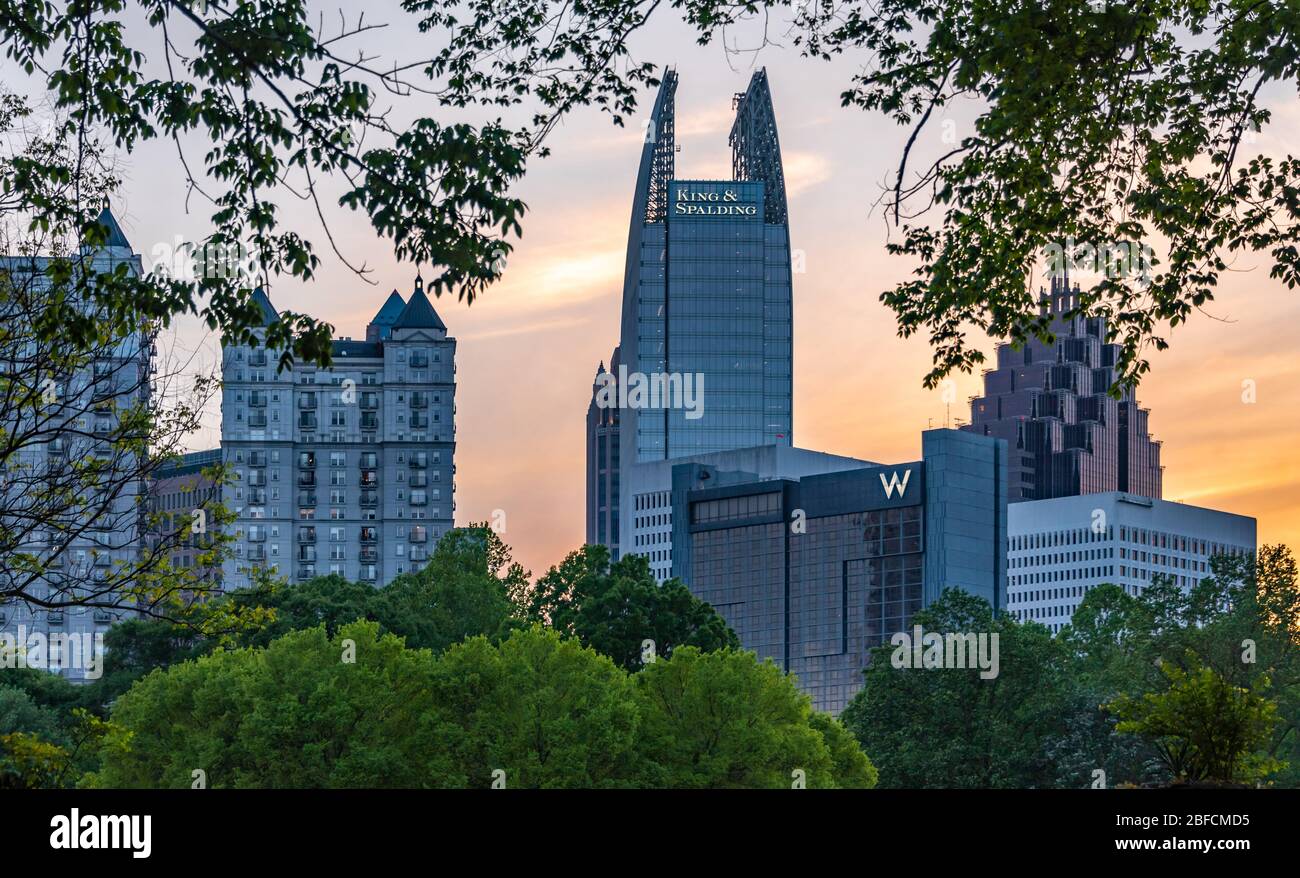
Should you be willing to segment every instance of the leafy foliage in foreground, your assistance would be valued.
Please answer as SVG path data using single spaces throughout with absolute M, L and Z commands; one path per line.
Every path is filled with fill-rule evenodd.
M 1294 788 L 1300 780 L 1300 589 L 1295 560 L 1286 546 L 1263 546 L 1255 556 L 1218 556 L 1211 560 L 1212 574 L 1186 592 L 1167 580 L 1158 578 L 1138 595 L 1127 595 L 1119 586 L 1105 585 L 1089 590 L 1067 627 L 1055 638 L 1040 624 L 993 616 L 983 601 L 952 591 L 918 615 L 917 621 L 930 631 L 981 631 L 1000 634 L 1000 672 L 996 680 L 980 680 L 976 670 L 947 669 L 916 672 L 891 666 L 889 646 L 876 649 L 864 686 L 841 717 L 875 762 L 885 787 L 1071 787 L 1166 784 L 1172 782 L 1267 783 Z
M 589 648 L 538 627 L 518 630 L 496 645 L 481 637 L 471 638 L 440 655 L 408 648 L 371 621 L 345 624 L 332 638 L 321 628 L 290 633 L 262 649 L 223 651 L 149 675 L 118 701 L 102 752 L 103 766 L 89 780 L 96 787 L 188 787 L 199 770 L 212 787 L 487 787 L 494 782 L 513 787 L 789 787 L 796 772 L 803 772 L 809 786 L 872 786 L 875 772 L 844 730 L 828 717 L 814 720 L 808 699 L 775 667 L 741 651 L 702 653 L 687 646 L 632 676 Z

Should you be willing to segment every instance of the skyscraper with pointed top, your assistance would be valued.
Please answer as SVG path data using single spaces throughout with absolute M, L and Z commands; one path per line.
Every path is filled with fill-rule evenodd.
M 393 290 L 366 328 L 365 340 L 334 339 L 330 369 L 299 363 L 287 372 L 276 372 L 276 359 L 263 347 L 234 346 L 224 349 L 223 454 L 237 476 L 223 500 L 237 515 L 234 553 L 224 573 L 227 588 L 247 586 L 256 567 L 272 568 L 296 582 L 331 573 L 379 586 L 423 567 L 438 539 L 454 525 L 455 341 L 425 293 L 419 276 L 408 300 Z M 280 318 L 267 296 L 260 289 L 254 294 L 267 325 Z
M 729 136 L 733 171 L 732 180 L 685 180 L 676 178 L 675 97 L 679 78 L 672 69 L 666 70 L 646 131 L 633 200 L 626 257 L 617 363 L 597 374 L 588 413 L 587 539 L 608 545 L 618 556 L 618 526 L 608 524 L 626 514 L 617 470 L 634 464 L 765 445 L 792 445 L 792 272 L 785 182 L 770 90 L 765 70 L 754 73 L 745 92 L 734 96 L 735 120 Z
M 1018 351 L 1009 343 L 997 346 L 997 368 L 984 371 L 984 394 L 971 398 L 971 421 L 961 429 L 1007 440 L 1009 448 L 1009 501 L 1039 500 L 1116 491 L 1157 499 L 1162 497 L 1161 445 L 1149 435 L 1149 411 L 1139 405 L 1132 387 L 1123 389 L 1118 399 L 1107 394 L 1115 379 L 1120 346 L 1109 342 L 1106 317 L 1067 316 L 1077 304 L 1081 289 L 1064 274 L 1052 277 L 1048 288 L 1039 292 L 1040 309 L 1051 317 L 1055 341 L 1049 345 L 1032 338 Z

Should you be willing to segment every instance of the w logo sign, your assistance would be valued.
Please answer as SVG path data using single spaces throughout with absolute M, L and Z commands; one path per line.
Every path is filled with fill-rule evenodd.
M 900 482 L 897 471 L 893 472 L 888 480 L 883 472 L 880 475 L 880 480 L 887 499 L 892 498 L 896 489 L 900 498 L 904 496 L 906 492 L 911 473 L 910 469 L 904 471 L 903 477 Z

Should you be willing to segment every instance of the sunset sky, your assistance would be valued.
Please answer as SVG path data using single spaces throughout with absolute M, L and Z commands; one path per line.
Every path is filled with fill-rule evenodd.
M 533 161 L 517 193 L 529 203 L 523 235 L 501 281 L 471 308 L 446 298 L 434 304 L 458 342 L 458 524 L 506 512 L 506 540 L 524 564 L 538 574 L 583 542 L 584 421 L 594 370 L 616 344 L 627 228 L 641 138 L 639 123 L 620 130 L 596 110 L 572 114 L 549 142 L 553 156 Z M 921 431 L 948 418 L 940 393 L 920 387 L 930 359 L 925 338 L 898 339 L 893 314 L 877 301 L 880 293 L 908 274 L 911 264 L 885 254 L 886 227 L 875 201 L 896 165 L 904 134 L 881 116 L 839 107 L 839 96 L 855 67 L 803 60 L 792 49 L 769 45 L 757 54 L 727 55 L 720 46 L 699 47 L 686 27 L 666 18 L 636 37 L 634 57 L 677 66 L 681 80 L 677 94 L 678 177 L 728 178 L 732 93 L 743 90 L 755 65 L 768 67 L 790 195 L 791 246 L 806 253 L 806 273 L 795 275 L 795 445 L 885 462 L 919 458 Z M 1300 295 L 1268 277 L 1267 256 L 1237 259 L 1205 313 L 1169 335 L 1172 350 L 1153 354 L 1153 371 L 1138 391 L 1156 439 L 1163 441 L 1164 497 L 1258 517 L 1260 541 L 1300 544 L 1300 466 L 1295 448 L 1300 424 Z M 270 291 L 276 307 L 305 311 L 336 325 L 336 335 L 357 337 L 393 287 L 409 295 L 415 270 L 392 259 L 391 246 L 374 235 L 364 218 L 339 209 L 330 216 L 331 229 L 345 255 L 374 269 L 375 286 L 360 280 L 330 253 L 311 207 L 286 203 L 284 216 L 314 237 L 326 263 L 314 284 L 281 282 Z M 182 173 L 171 143 L 148 145 L 125 159 L 126 185 L 114 208 L 135 249 L 148 257 L 158 243 L 203 235 L 208 211 L 196 202 L 186 215 Z M 1275 123 L 1250 149 L 1281 155 L 1300 138 L 1300 115 L 1294 95 L 1279 94 L 1273 104 Z M 181 324 L 171 344 L 216 362 L 216 343 L 193 322 Z M 382 37 L 384 56 L 419 54 L 418 33 L 406 28 Z M 970 417 L 966 399 L 980 391 L 979 375 L 959 375 L 952 419 Z M 220 432 L 216 409 L 193 448 L 214 447 Z M 1242 381 L 1256 381 L 1257 402 L 1242 403 Z M 437 106 L 408 109 L 439 118 Z M 971 117 L 951 116 L 959 132 Z M 647 113 L 654 95 L 646 92 L 640 104 Z M 739 32 L 740 45 L 752 44 L 753 35 Z

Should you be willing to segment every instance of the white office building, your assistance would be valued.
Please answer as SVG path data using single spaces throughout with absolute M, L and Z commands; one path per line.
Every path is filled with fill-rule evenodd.
M 1128 594 L 1140 594 L 1158 576 L 1168 576 L 1184 590 L 1210 574 L 1209 559 L 1219 553 L 1254 553 L 1256 546 L 1256 519 L 1245 516 L 1118 491 L 1010 504 L 1008 515 L 1008 610 L 1020 620 L 1035 620 L 1058 633 L 1069 621 L 1089 589 L 1108 582 L 1122 586 Z

